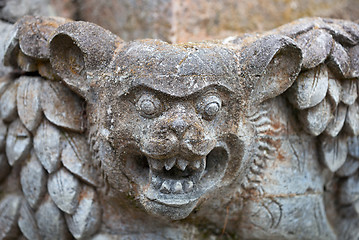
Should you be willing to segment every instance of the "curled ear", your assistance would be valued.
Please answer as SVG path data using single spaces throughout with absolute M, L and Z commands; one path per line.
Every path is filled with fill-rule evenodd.
M 291 86 L 300 72 L 302 59 L 302 54 L 301 50 L 293 40 L 287 37 L 278 35 L 270 35 L 261 38 L 253 43 L 243 51 L 240 53 L 240 74 L 247 79 L 246 84 L 249 84 L 251 91 L 250 99 L 252 108 L 264 101 L 279 95 Z
M 91 23 L 78 21 L 80 22 L 71 22 L 63 25 L 58 28 L 50 40 L 50 63 L 57 73 L 70 88 L 85 98 L 87 97 L 91 86 L 99 79 L 104 77 L 100 74 L 105 74 L 107 68 L 113 57 L 115 51 L 123 41 L 111 32 Z

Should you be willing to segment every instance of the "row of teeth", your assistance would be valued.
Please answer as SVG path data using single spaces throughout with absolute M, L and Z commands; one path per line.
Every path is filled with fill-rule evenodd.
M 155 159 L 152 160 L 152 167 L 157 170 L 162 170 L 163 168 L 163 167 L 168 171 L 170 170 L 176 165 L 177 168 L 183 171 L 185 170 L 188 165 L 189 165 L 194 169 L 196 170 L 200 168 L 201 164 L 201 161 L 199 160 L 192 161 L 190 162 L 186 160 L 182 159 L 170 158 L 172 159 L 167 159 L 163 164 L 163 160 L 159 160 Z
M 162 184 L 160 188 L 160 192 L 166 194 L 172 193 L 176 194 L 180 194 L 185 192 L 183 191 L 191 191 L 193 188 L 193 183 L 191 180 L 183 181 L 182 182 L 177 180 L 165 180 Z

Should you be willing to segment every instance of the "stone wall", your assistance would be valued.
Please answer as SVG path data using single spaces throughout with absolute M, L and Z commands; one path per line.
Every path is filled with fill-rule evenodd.
M 225 0 L 221 1 L 205 0 L 156 0 L 152 1 L 138 0 L 113 0 L 100 3 L 96 0 L 79 0 L 81 7 L 79 13 L 80 18 L 88 21 L 95 22 L 116 33 L 126 40 L 141 38 L 158 38 L 172 42 L 178 42 L 197 41 L 206 39 L 221 38 L 247 32 L 268 30 L 298 18 L 310 16 L 337 17 L 353 20 L 359 19 L 359 3 L 355 0 L 239 0 Z
M 115 33 L 125 40 L 130 40 L 142 38 L 158 38 L 170 42 L 179 42 L 196 41 L 208 39 L 222 38 L 246 32 L 261 31 L 271 29 L 298 18 L 314 16 L 341 18 L 354 21 L 359 19 L 359 4 L 357 0 L 242 0 L 225 0 L 221 1 L 205 0 L 112 0 L 105 1 L 90 0 L 0 0 L 0 18 L 11 23 L 23 15 L 56 15 L 73 19 L 94 22 Z
M 59 16 L 69 18 L 76 18 L 77 6 L 76 2 L 71 0 L 0 0 L 0 19 L 7 22 L 14 23 L 18 19 L 25 15 L 34 15 L 55 16 Z

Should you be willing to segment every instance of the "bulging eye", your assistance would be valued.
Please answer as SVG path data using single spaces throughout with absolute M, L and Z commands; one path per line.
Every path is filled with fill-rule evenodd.
M 159 99 L 152 95 L 146 94 L 141 96 L 136 105 L 137 109 L 141 115 L 148 118 L 152 118 L 158 116 L 161 112 L 161 103 Z
M 221 100 L 218 96 L 214 95 L 204 97 L 199 103 L 198 106 L 199 110 L 202 114 L 203 117 L 207 120 L 212 120 L 217 114 L 220 110 L 222 105 L 222 101 Z
M 210 116 L 215 116 L 219 110 L 220 108 L 220 104 L 217 102 L 212 102 L 208 104 L 207 104 L 204 110 L 207 115 Z

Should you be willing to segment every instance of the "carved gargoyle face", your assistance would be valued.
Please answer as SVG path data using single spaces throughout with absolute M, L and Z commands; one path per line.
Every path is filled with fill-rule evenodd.
M 102 164 L 111 186 L 118 187 L 118 175 L 125 174 L 135 186 L 135 193 L 147 211 L 174 219 L 183 219 L 193 210 L 200 198 L 210 190 L 220 186 L 229 165 L 232 173 L 238 171 L 245 144 L 238 136 L 238 117 L 243 115 L 241 99 L 235 92 L 239 87 L 227 80 L 237 78 L 234 61 L 230 59 L 223 68 L 218 67 L 211 71 L 207 64 L 212 61 L 220 65 L 220 56 L 228 54 L 229 50 L 219 49 L 195 49 L 191 47 L 175 46 L 157 41 L 136 41 L 123 46 L 114 62 L 116 74 L 111 75 L 111 80 L 104 90 L 96 90 L 99 94 L 94 109 L 106 109 L 101 127 L 109 132 L 107 139 L 114 151 L 114 158 L 117 164 Z M 172 66 L 177 62 L 178 66 Z
M 203 44 L 173 45 L 154 40 L 147 40 L 125 43 L 110 33 L 94 25 L 79 23 L 68 23 L 59 28 L 50 44 L 51 64 L 69 87 L 86 99 L 90 140 L 95 156 L 101 163 L 102 168 L 111 187 L 119 192 L 130 192 L 149 213 L 176 219 L 182 219 L 188 216 L 200 201 L 215 195 L 217 189 L 225 187 L 234 181 L 240 182 L 248 165 L 250 158 L 248 154 L 254 133 L 246 118 L 252 107 L 267 99 L 280 93 L 287 89 L 295 78 L 300 65 L 301 57 L 300 52 L 291 40 L 281 37 L 272 37 L 243 51 L 238 47 L 213 44 Z M 263 49 L 263 45 L 268 45 L 268 51 L 260 54 L 256 50 L 257 45 Z M 293 62 L 293 66 L 286 66 L 288 58 Z M 86 35 L 92 35 L 91 42 Z
M 147 210 L 161 215 L 167 215 L 173 219 L 183 218 L 189 214 L 195 206 L 200 197 L 218 184 L 226 172 L 231 154 L 241 155 L 241 148 L 231 150 L 227 138 L 231 124 L 230 111 L 228 107 L 229 93 L 214 87 L 209 87 L 200 92 L 194 93 L 188 96 L 180 97 L 173 96 L 147 88 L 140 87 L 131 91 L 127 95 L 120 98 L 115 109 L 123 109 L 121 118 L 114 121 L 113 125 L 113 132 L 110 136 L 121 169 L 138 187 L 137 193 L 141 201 Z M 116 182 L 117 174 L 108 177 Z M 118 137 L 127 141 L 117 141 Z

